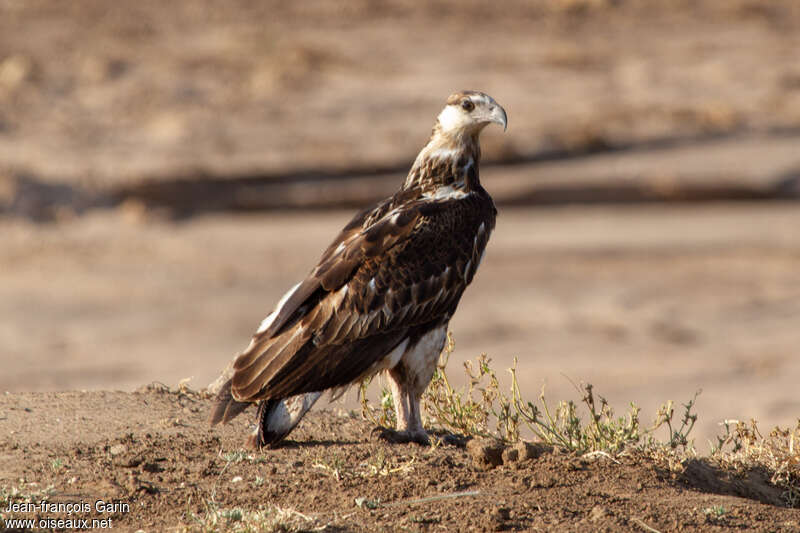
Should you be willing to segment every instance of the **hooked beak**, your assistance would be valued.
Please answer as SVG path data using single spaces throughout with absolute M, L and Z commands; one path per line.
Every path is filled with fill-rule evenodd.
M 507 128 L 507 116 L 505 110 L 499 104 L 493 104 L 489 109 L 489 114 L 488 121 L 496 123 L 503 126 L 505 132 Z

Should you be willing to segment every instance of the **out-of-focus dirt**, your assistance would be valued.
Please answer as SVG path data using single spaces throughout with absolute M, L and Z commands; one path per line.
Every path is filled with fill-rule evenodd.
M 661 139 L 800 127 L 800 72 L 796 52 L 800 47 L 800 6 L 792 0 L 736 0 L 670 1 L 550 0 L 489 5 L 477 0 L 465 2 L 352 2 L 337 6 L 324 1 L 294 3 L 239 0 L 222 4 L 192 1 L 123 3 L 86 0 L 63 3 L 5 0 L 0 5 L 0 157 L 3 167 L 30 173 L 44 182 L 102 188 L 159 176 L 290 172 L 299 169 L 348 169 L 408 165 L 426 139 L 435 116 L 449 92 L 465 88 L 485 90 L 506 107 L 511 121 L 507 136 L 487 130 L 483 150 L 492 161 L 524 158 L 549 149 L 583 150 Z
M 51 503 L 87 504 L 90 508 L 70 514 L 46 511 L 1 512 L 4 519 L 110 519 L 114 531 L 165 531 L 181 525 L 200 531 L 211 522 L 212 510 L 250 512 L 261 509 L 283 514 L 279 524 L 305 531 L 464 531 L 674 531 L 699 532 L 739 530 L 791 532 L 800 528 L 800 510 L 782 507 L 780 491 L 768 485 L 757 471 L 741 478 L 696 461 L 680 474 L 634 454 L 613 461 L 605 457 L 581 458 L 542 447 L 503 455 L 503 463 L 488 470 L 479 446 L 429 448 L 416 445 L 391 445 L 370 439 L 370 426 L 345 412 L 325 412 L 308 415 L 282 449 L 242 453 L 239 448 L 247 428 L 242 417 L 227 427 L 209 429 L 204 422 L 211 403 L 193 394 L 173 394 L 156 386 L 139 392 L 39 393 L 8 394 L 0 397 L 0 491 L 17 502 L 30 498 L 39 505 L 45 494 Z M 219 530 L 242 524 L 230 518 L 218 518 Z M 98 500 L 118 505 L 110 511 L 100 513 L 95 506 Z

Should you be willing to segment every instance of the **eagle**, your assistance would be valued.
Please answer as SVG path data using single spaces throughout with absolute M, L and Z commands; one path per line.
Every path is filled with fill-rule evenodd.
M 251 448 L 272 447 L 284 440 L 325 390 L 337 397 L 351 385 L 385 370 L 395 404 L 396 430 L 382 434 L 392 442 L 429 443 L 420 415 L 420 398 L 431 379 L 445 342 L 449 323 L 467 286 L 471 283 L 483 257 L 497 214 L 492 198 L 479 181 L 480 133 L 491 122 L 507 127 L 507 113 L 490 95 L 476 91 L 460 91 L 449 96 L 435 123 L 429 140 L 419 153 L 398 193 L 357 214 L 342 230 L 305 279 L 290 289 L 262 322 L 246 348 L 233 359 L 231 377 L 220 387 L 210 418 L 211 425 L 228 422 L 254 403 L 258 403 L 257 426 L 245 443 Z

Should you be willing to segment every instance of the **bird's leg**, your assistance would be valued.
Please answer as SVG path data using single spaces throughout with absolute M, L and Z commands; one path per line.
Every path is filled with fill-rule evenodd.
M 380 438 L 385 440 L 398 443 L 409 442 L 416 442 L 420 444 L 429 444 L 428 436 L 422 424 L 420 413 L 420 398 L 426 384 L 421 387 L 413 385 L 419 380 L 411 378 L 406 366 L 402 362 L 388 371 L 389 382 L 393 397 L 396 419 L 396 431 L 385 429 L 380 431 Z
M 420 412 L 420 399 L 426 384 L 421 387 L 415 385 L 417 380 L 409 377 L 406 366 L 401 363 L 389 372 L 397 420 L 396 425 L 397 432 L 409 435 L 409 440 L 422 443 L 428 443 L 428 436 L 422 424 Z
M 410 416 L 410 400 L 407 388 L 405 382 L 403 369 L 396 368 L 388 372 L 391 391 L 394 405 L 396 420 L 396 431 L 403 431 L 407 429 Z M 397 366 L 402 368 L 402 365 Z
M 434 373 L 437 361 L 445 342 L 447 324 L 445 323 L 421 336 L 403 355 L 399 362 L 387 372 L 393 397 L 397 421 L 396 431 L 382 430 L 381 438 L 394 442 L 416 442 L 422 444 L 429 444 L 429 437 L 422 424 L 420 409 L 420 400 Z

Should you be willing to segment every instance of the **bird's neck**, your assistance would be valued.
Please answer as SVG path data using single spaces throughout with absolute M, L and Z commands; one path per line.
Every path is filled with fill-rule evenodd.
M 476 189 L 480 186 L 478 168 L 481 153 L 478 138 L 479 132 L 471 133 L 461 132 L 454 134 L 443 132 L 437 122 L 430 139 L 424 148 L 419 153 L 402 188 L 407 189 L 418 187 L 424 193 L 431 193 L 442 187 L 451 187 L 468 192 Z

